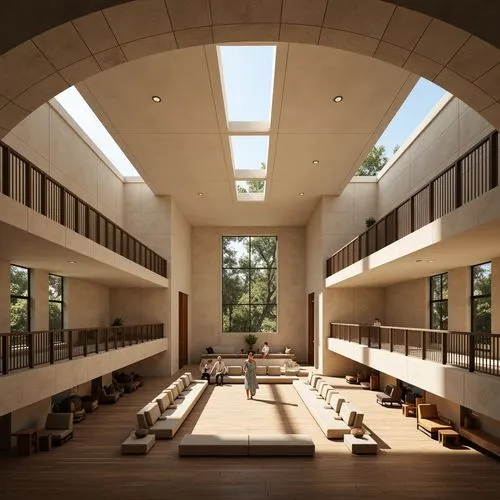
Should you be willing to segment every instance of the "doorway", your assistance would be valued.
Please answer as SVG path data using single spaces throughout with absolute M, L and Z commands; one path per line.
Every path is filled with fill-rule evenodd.
M 188 295 L 181 292 L 179 292 L 179 348 L 178 352 L 179 368 L 187 365 L 188 361 Z
M 308 294 L 308 357 L 307 361 L 309 366 L 314 366 L 314 345 L 315 317 L 314 298 L 315 292 Z

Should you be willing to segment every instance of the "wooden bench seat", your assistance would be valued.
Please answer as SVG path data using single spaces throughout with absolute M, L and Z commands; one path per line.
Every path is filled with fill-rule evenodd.
M 476 444 L 481 448 L 490 452 L 500 457 L 500 438 L 492 435 L 480 429 L 472 429 L 460 427 L 459 434 L 466 439 L 471 442 Z

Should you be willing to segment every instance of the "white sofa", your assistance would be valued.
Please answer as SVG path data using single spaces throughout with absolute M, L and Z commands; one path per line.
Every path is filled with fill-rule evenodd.
M 191 373 L 186 373 L 175 381 L 138 412 L 137 413 L 137 419 L 138 427 L 149 429 L 150 433 L 155 435 L 156 439 L 172 439 L 195 405 L 205 390 L 209 383 L 204 380 L 193 380 Z
M 321 379 L 314 376 L 306 383 L 300 379 L 293 382 L 294 387 L 315 420 L 328 439 L 342 439 L 344 435 L 349 434 L 352 428 L 362 426 L 364 415 L 352 405 L 347 402 L 329 385 L 325 386 Z M 328 396 L 326 400 L 321 397 L 321 393 L 316 390 L 318 386 L 322 392 Z
M 280 366 L 271 366 L 257 365 L 257 382 L 260 384 L 291 384 L 293 381 L 298 379 L 298 377 L 294 375 L 284 375 Z M 244 384 L 244 377 L 242 365 L 232 365 L 227 367 L 229 372 L 224 377 L 224 383 L 231 384 Z M 212 373 L 211 382 L 215 380 L 215 375 Z

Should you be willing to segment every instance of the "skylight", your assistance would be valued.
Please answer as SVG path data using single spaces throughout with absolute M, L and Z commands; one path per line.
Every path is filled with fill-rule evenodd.
M 273 95 L 276 51 L 276 46 L 256 45 L 251 46 L 231 45 L 218 46 L 219 64 L 224 95 L 227 122 L 229 131 L 268 131 L 270 127 L 272 99 Z
M 124 176 L 139 176 L 137 171 L 96 115 L 75 87 L 73 86 L 59 94 L 55 98 L 95 144 L 96 146 L 118 171 Z
M 265 197 L 265 193 L 266 181 L 262 180 L 250 179 L 252 180 L 240 181 L 236 181 L 235 184 L 237 196 L 237 201 L 264 201 Z
M 250 136 L 230 136 L 230 142 L 233 165 L 237 175 L 239 171 L 263 170 L 264 176 L 268 160 L 269 136 L 252 135 Z

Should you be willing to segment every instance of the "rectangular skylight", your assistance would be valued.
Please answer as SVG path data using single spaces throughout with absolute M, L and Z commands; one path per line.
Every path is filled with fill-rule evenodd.
M 270 127 L 272 100 L 273 96 L 276 50 L 276 46 L 263 45 L 241 46 L 224 45 L 218 47 L 218 56 L 225 104 L 226 116 L 229 130 L 254 131 L 267 131 Z
M 269 136 L 254 135 L 248 136 L 235 136 L 233 135 L 229 137 L 231 150 L 233 168 L 236 176 L 239 174 L 249 177 L 261 176 L 264 177 L 267 169 L 269 144 Z M 261 170 L 263 175 L 259 175 Z
M 124 176 L 139 176 L 139 174 L 99 119 L 76 88 L 73 86 L 58 94 L 55 98 L 75 121 L 93 142 L 96 146 L 118 171 Z
M 261 179 L 250 179 L 252 180 L 240 181 L 236 181 L 235 184 L 237 196 L 237 201 L 264 201 L 265 197 L 265 193 L 266 181 Z

